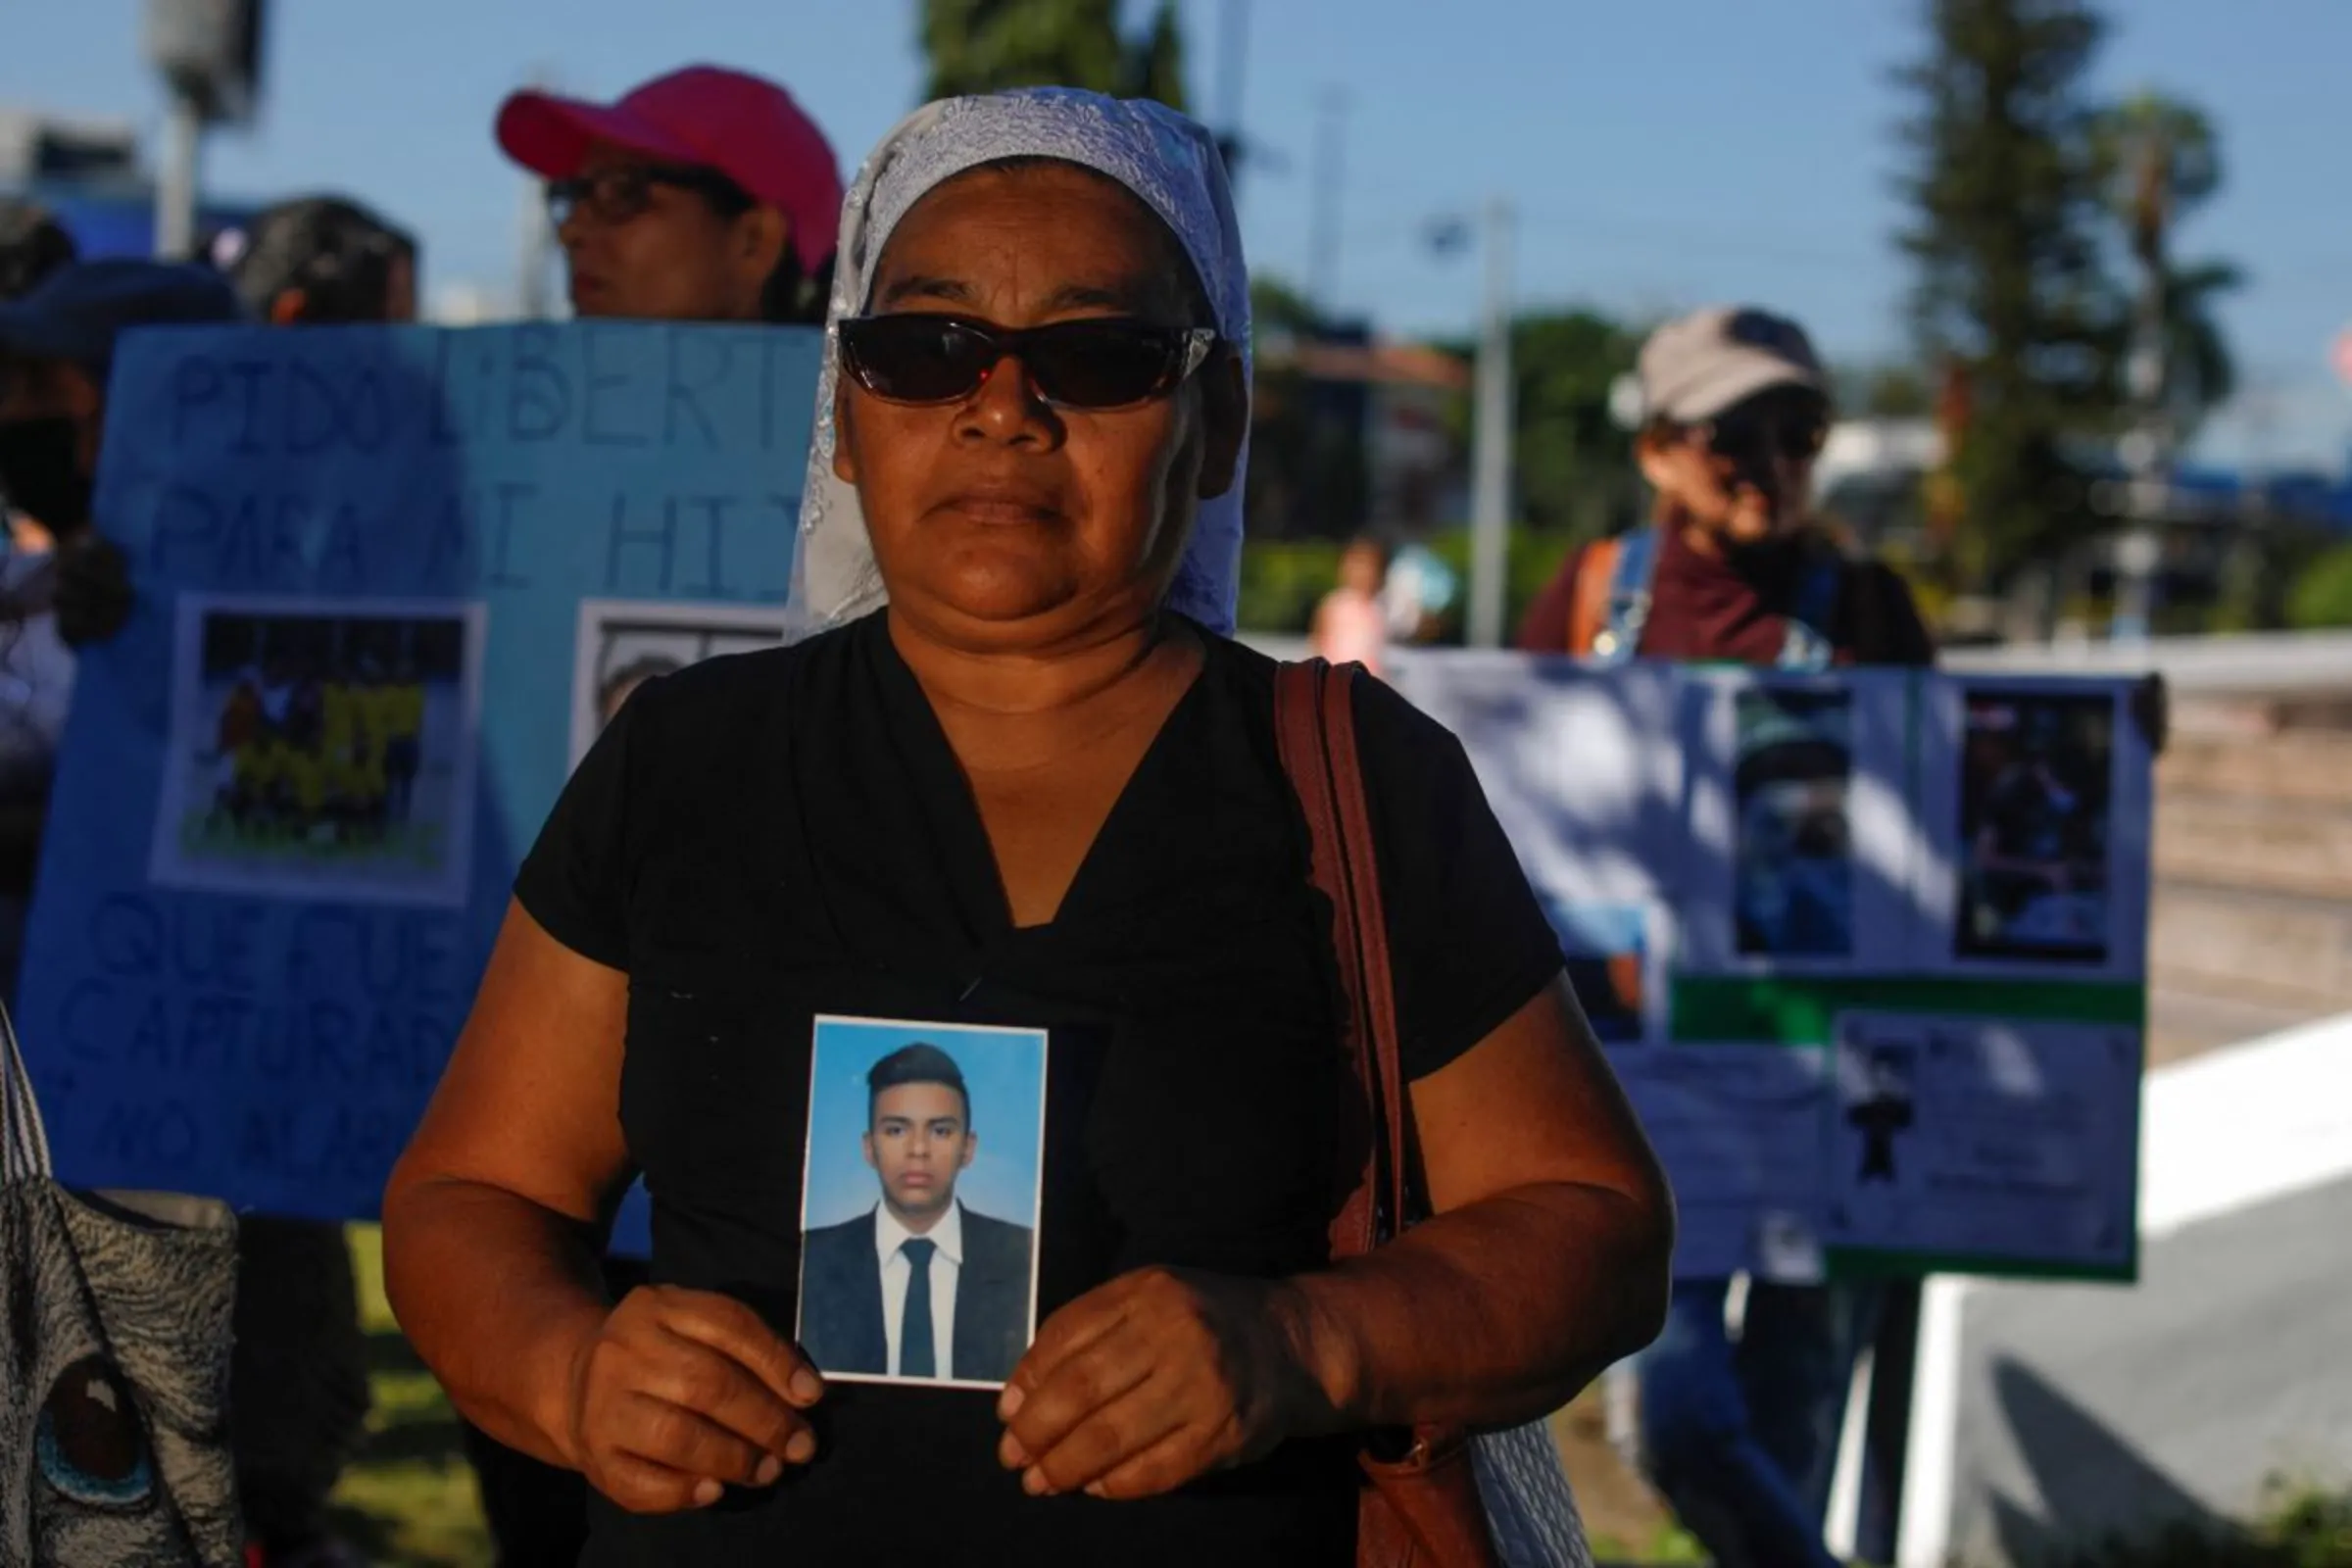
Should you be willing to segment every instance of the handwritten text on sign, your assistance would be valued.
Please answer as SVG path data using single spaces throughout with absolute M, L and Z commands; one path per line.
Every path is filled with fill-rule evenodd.
M 98 519 L 130 556 L 139 608 L 122 636 L 84 656 L 49 827 L 19 1012 L 63 1176 L 70 1183 L 203 1191 L 257 1209 L 336 1218 L 369 1214 L 466 1015 L 518 862 L 563 785 L 582 680 L 602 669 L 582 601 L 627 604 L 631 648 L 660 636 L 663 602 L 774 604 L 788 585 L 820 338 L 810 331 L 573 322 L 472 330 L 232 328 L 152 332 L 131 338 L 115 370 Z

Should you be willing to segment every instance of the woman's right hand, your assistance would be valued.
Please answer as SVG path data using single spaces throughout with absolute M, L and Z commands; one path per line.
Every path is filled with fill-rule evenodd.
M 803 1414 L 823 1393 L 817 1372 L 749 1307 L 727 1296 L 653 1285 L 630 1292 L 574 1358 L 569 1392 L 567 1447 L 573 1463 L 602 1494 L 633 1512 L 664 1514 L 717 1502 L 725 1486 L 770 1486 L 788 1464 L 805 1464 L 815 1455 L 815 1438 Z

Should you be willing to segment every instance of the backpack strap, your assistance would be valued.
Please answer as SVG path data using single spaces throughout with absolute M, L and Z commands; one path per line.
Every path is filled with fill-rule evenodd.
M 1785 618 L 1787 627 L 1783 650 L 1777 662 L 1781 669 L 1812 672 L 1829 668 L 1836 658 L 1831 635 L 1845 579 L 1845 560 L 1835 553 L 1823 552 L 1807 564 Z
M 1609 543 L 1615 547 L 1609 556 L 1591 559 L 1586 571 L 1593 579 L 1606 584 L 1606 615 L 1598 630 L 1581 650 L 1588 658 L 1604 664 L 1620 664 L 1638 656 L 1651 605 L 1651 590 L 1659 539 L 1655 528 L 1643 525 Z
M 1575 561 L 1575 578 L 1571 585 L 1566 653 L 1577 658 L 1589 657 L 1607 624 L 1610 588 L 1618 563 L 1620 540 L 1605 538 L 1591 543 Z

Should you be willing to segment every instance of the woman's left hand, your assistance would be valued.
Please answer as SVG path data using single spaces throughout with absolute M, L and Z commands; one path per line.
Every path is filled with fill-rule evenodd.
M 1098 1497 L 1132 1498 L 1167 1492 L 1208 1471 L 1255 1460 L 1287 1438 L 1336 1429 L 1338 1417 L 1316 1375 L 1311 1316 L 1295 1284 L 1150 1267 L 1109 1282 L 1054 1313 L 1012 1374 L 998 1408 L 1007 1427 L 999 1454 L 1033 1495 L 1083 1491 Z

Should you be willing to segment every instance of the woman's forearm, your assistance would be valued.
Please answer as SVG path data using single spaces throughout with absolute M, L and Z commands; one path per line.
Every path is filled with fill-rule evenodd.
M 1517 1188 L 1432 1219 L 1366 1256 L 1292 1281 L 1296 1339 L 1344 1427 L 1420 1424 L 1494 1426 L 1534 1419 L 1561 1407 L 1610 1363 L 1648 1343 L 1662 1323 L 1669 1288 L 1672 1218 L 1613 1190 L 1563 1182 Z
M 462 1414 L 498 1441 L 548 1462 L 577 1468 L 570 1450 L 569 1392 L 575 1367 L 612 1307 L 602 1283 L 594 1228 L 505 1190 L 476 1182 L 429 1179 L 397 1187 L 387 1197 L 384 1216 L 386 1292 L 402 1328 Z

